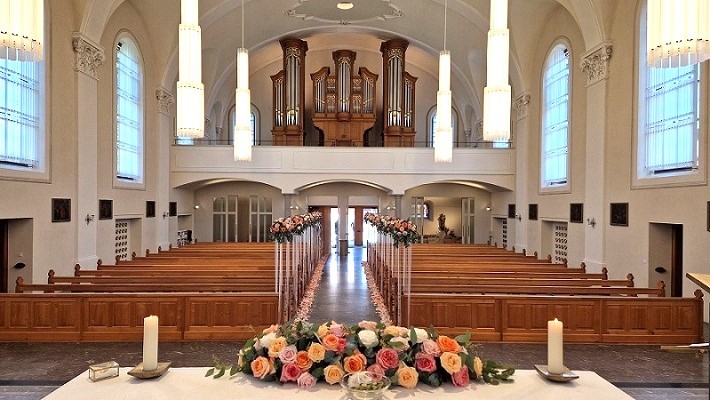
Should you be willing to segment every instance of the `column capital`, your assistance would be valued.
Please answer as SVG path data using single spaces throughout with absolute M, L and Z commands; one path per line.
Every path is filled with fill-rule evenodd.
M 170 109 L 174 102 L 174 96 L 164 88 L 160 87 L 161 88 L 156 89 L 155 93 L 158 104 L 158 112 L 167 116 L 171 115 L 170 114 Z
M 526 92 L 522 94 L 516 98 L 514 103 L 514 107 L 516 111 L 517 120 L 525 119 L 528 115 L 528 105 L 530 101 L 530 94 Z
M 586 53 L 581 56 L 581 68 L 584 73 L 586 73 L 587 80 L 586 85 L 588 87 L 601 81 L 608 79 L 609 73 L 609 63 L 612 53 L 612 41 L 604 41 Z
M 99 44 L 95 43 L 85 36 L 80 33 L 74 32 L 72 38 L 72 44 L 75 54 L 75 71 L 80 72 L 98 81 L 98 68 L 105 60 L 105 53 L 103 48 Z

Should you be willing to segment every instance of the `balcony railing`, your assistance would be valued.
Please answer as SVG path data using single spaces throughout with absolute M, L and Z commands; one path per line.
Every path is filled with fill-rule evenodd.
M 233 145 L 232 140 L 202 138 L 204 139 L 174 138 L 174 145 L 187 146 L 229 146 Z M 512 142 L 508 141 L 503 142 L 479 141 L 453 142 L 453 148 L 469 148 L 492 149 L 500 148 L 501 149 L 509 149 L 513 148 Z M 433 148 L 432 142 L 424 141 L 415 141 L 413 147 L 420 148 Z M 258 140 L 255 146 L 272 146 L 273 142 L 270 140 Z M 337 147 L 335 146 L 325 146 L 317 144 L 312 144 L 306 143 L 303 147 Z M 382 145 L 378 146 L 364 146 L 367 147 L 384 147 Z

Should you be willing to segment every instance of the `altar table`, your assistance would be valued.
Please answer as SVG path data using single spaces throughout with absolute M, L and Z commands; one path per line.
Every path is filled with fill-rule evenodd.
M 87 372 L 81 374 L 55 391 L 45 398 L 50 400 L 65 399 L 69 400 L 134 399 L 164 400 L 199 399 L 298 400 L 305 399 L 347 400 L 346 394 L 340 386 L 320 383 L 313 389 L 299 389 L 295 383 L 283 384 L 262 382 L 250 376 L 239 374 L 232 378 L 224 377 L 217 379 L 204 377 L 207 367 L 197 368 L 172 368 L 159 378 L 143 380 L 128 375 L 129 368 L 121 368 L 119 377 L 93 382 L 89 380 Z M 516 382 L 494 386 L 475 382 L 466 388 L 457 388 L 449 383 L 435 389 L 420 383 L 414 391 L 398 387 L 388 392 L 385 398 L 389 400 L 412 399 L 439 399 L 448 400 L 471 399 L 558 400 L 563 399 L 592 400 L 633 399 L 592 371 L 574 371 L 580 376 L 577 380 L 566 383 L 557 383 L 546 381 L 533 370 L 517 370 L 513 376 Z

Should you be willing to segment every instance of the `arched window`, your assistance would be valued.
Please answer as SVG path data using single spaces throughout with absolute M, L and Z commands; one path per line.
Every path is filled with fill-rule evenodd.
M 2 54 L 0 58 L 0 168 L 7 169 L 1 173 L 14 176 L 19 171 L 43 172 L 44 168 L 44 148 L 45 138 L 43 110 L 44 102 L 44 83 L 43 74 L 45 66 L 45 61 L 31 61 L 17 55 L 17 51 L 9 48 L 1 48 Z
M 434 147 L 434 139 L 436 134 L 437 124 L 436 109 L 436 105 L 430 109 L 429 113 L 428 124 L 429 129 L 427 139 L 427 147 Z M 458 134 L 457 136 L 458 115 L 457 111 L 452 107 L 452 139 L 454 143 L 454 147 L 458 147 L 456 145 Z
M 700 148 L 701 129 L 700 114 L 701 82 L 701 64 L 671 68 L 652 68 L 647 65 L 646 48 L 646 15 L 643 9 L 639 19 L 639 49 L 638 66 L 639 70 L 637 120 L 636 172 L 639 186 L 661 184 L 669 179 L 675 181 L 679 179 L 683 181 L 697 179 L 701 153 Z M 641 181 L 647 178 L 656 178 L 649 181 Z
M 251 103 L 250 121 L 252 145 L 257 145 L 257 139 L 259 136 L 259 112 L 255 105 Z M 236 117 L 235 106 L 232 106 L 229 111 L 228 122 L 229 120 L 229 136 L 228 140 L 230 144 L 233 143 L 234 136 L 234 128 L 236 121 Z
M 570 80 L 569 49 L 563 44 L 558 44 L 553 47 L 548 56 L 545 64 L 542 85 L 542 112 L 541 183 L 542 187 L 559 187 L 568 185 L 568 174 L 569 166 L 568 151 L 569 129 L 569 98 Z
M 116 78 L 115 83 L 116 103 L 116 178 L 120 181 L 125 182 L 142 183 L 143 177 L 144 127 L 144 116 L 143 75 L 142 58 L 136 42 L 125 33 L 118 38 L 115 49 L 115 66 Z

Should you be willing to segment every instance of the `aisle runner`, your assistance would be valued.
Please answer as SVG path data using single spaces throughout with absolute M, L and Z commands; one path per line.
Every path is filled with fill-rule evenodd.
M 391 318 L 388 310 L 385 304 L 377 286 L 376 281 L 372 273 L 372 270 L 367 262 L 362 262 L 362 266 L 365 274 L 369 290 L 370 290 L 372 300 L 379 315 L 382 322 L 383 323 L 388 326 L 392 324 Z
M 307 322 L 309 318 L 314 297 L 315 291 L 319 287 L 323 273 L 325 265 L 329 257 L 329 254 L 322 257 L 318 262 L 315 268 L 311 279 L 305 291 L 303 298 L 295 315 L 294 322 Z

